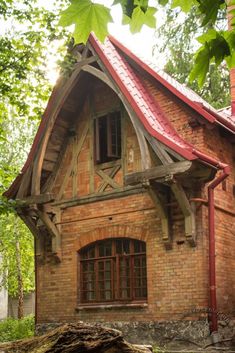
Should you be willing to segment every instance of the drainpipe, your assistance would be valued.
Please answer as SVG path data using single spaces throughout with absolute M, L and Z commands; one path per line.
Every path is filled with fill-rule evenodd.
M 208 208 L 209 242 L 209 285 L 210 307 L 210 330 L 212 337 L 213 343 L 216 343 L 217 338 L 216 334 L 218 330 L 217 309 L 216 286 L 216 281 L 215 246 L 215 214 L 214 193 L 214 189 L 225 179 L 229 176 L 230 172 L 230 167 L 226 164 L 218 162 L 216 164 L 214 159 L 200 152 L 195 150 L 194 153 L 196 155 L 206 163 L 211 164 L 215 166 L 223 172 L 214 180 L 209 184 L 208 189 Z
M 230 174 L 230 170 L 229 166 L 221 163 L 217 166 L 222 170 L 222 174 L 218 176 L 215 180 L 210 183 L 208 187 L 208 210 L 209 232 L 209 278 L 210 300 L 210 322 L 211 320 L 210 330 L 211 334 L 212 334 L 218 331 L 217 309 L 216 288 L 216 272 L 215 255 L 216 257 L 215 250 L 215 216 L 214 193 L 214 189 Z

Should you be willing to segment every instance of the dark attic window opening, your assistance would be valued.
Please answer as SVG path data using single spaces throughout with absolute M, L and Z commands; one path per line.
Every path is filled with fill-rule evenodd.
M 121 157 L 121 116 L 120 112 L 114 112 L 95 118 L 95 159 L 97 164 L 105 163 L 108 162 L 122 158 Z

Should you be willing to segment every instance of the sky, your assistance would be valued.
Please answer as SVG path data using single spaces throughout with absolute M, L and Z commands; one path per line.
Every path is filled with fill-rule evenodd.
M 110 23 L 108 28 L 110 33 L 123 44 L 127 47 L 132 51 L 142 58 L 145 58 L 149 60 L 153 59 L 152 50 L 154 45 L 157 41 L 156 34 L 155 35 L 156 30 L 143 25 L 141 32 L 133 35 L 130 31 L 128 25 L 122 25 L 122 13 L 120 5 L 116 5 L 112 7 L 111 14 L 115 23 Z M 48 77 L 52 84 L 54 84 L 58 75 L 56 65 L 52 59 L 48 64 Z M 156 14 L 157 26 L 160 26 L 164 20 L 164 16 L 163 12 L 159 11 Z M 38 3 L 47 8 L 50 9 L 52 2 L 51 3 L 47 0 L 38 0 Z M 107 0 L 95 0 L 95 1 L 110 7 L 113 1 Z M 158 63 L 159 68 L 163 68 L 165 61 L 163 54 Z M 150 7 L 152 2 L 155 0 L 150 0 L 149 3 Z

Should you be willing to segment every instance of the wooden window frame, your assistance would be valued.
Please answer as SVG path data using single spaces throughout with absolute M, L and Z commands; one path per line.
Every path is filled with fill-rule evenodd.
M 146 254 L 146 243 L 139 240 L 128 238 L 111 238 L 93 243 L 80 250 L 79 255 L 80 281 L 80 302 L 83 304 L 100 304 L 123 303 L 139 303 L 147 301 L 147 277 Z M 93 282 L 89 285 L 95 289 L 92 291 L 95 295 L 87 294 L 91 292 L 87 287 L 87 279 L 85 282 L 86 274 L 85 267 L 89 268 L 90 264 L 94 264 L 93 278 Z M 110 261 L 110 279 L 105 278 L 105 272 L 104 272 L 102 281 L 98 267 L 100 263 L 106 263 Z M 129 253 L 117 253 L 117 241 L 124 241 L 129 242 Z M 99 246 L 109 242 L 111 243 L 111 253 L 107 256 L 99 256 Z M 124 260 L 129 264 L 129 275 L 125 276 L 121 276 L 121 267 L 120 262 Z M 134 244 L 139 244 L 142 251 L 138 252 L 134 252 Z M 89 253 L 94 247 L 94 257 L 89 258 Z M 105 288 L 108 282 L 110 282 L 110 289 Z M 106 298 L 106 293 L 110 292 L 110 296 Z M 126 286 L 121 285 L 125 282 L 125 278 L 126 276 Z M 140 263 L 139 267 L 136 266 L 135 262 Z M 140 286 L 135 285 L 139 280 Z M 103 287 L 100 285 L 103 280 Z M 139 276 L 136 275 L 139 270 Z M 127 296 L 123 296 L 125 292 Z
M 115 160 L 121 159 L 122 153 L 122 146 L 121 127 L 122 115 L 120 109 L 115 111 L 109 112 L 95 117 L 94 126 L 95 133 L 94 136 L 94 142 L 95 160 L 96 164 L 101 164 L 109 162 Z M 102 119 L 105 119 L 106 134 L 105 138 L 106 144 L 106 150 L 101 157 L 102 152 L 101 151 L 101 145 L 102 141 L 100 141 L 100 127 Z M 114 124 L 112 124 L 112 119 L 114 119 Z M 114 118 L 116 114 L 116 119 Z

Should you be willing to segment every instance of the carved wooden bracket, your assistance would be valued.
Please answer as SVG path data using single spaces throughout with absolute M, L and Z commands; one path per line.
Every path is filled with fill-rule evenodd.
M 61 250 L 61 236 L 60 232 L 49 215 L 45 210 L 41 210 L 37 209 L 37 214 L 39 217 L 39 218 L 45 226 L 48 232 L 51 236 L 52 244 L 52 252 L 58 262 L 61 262 L 62 251 Z
M 185 233 L 187 240 L 192 247 L 196 246 L 196 228 L 195 211 L 193 207 L 191 205 L 185 192 L 183 188 L 179 183 L 176 182 L 171 184 L 171 189 L 174 194 L 181 209 L 184 215 L 185 219 Z
M 172 235 L 170 229 L 169 215 L 166 203 L 166 198 L 158 191 L 156 187 L 154 187 L 152 183 L 145 184 L 145 188 L 146 187 L 151 198 L 159 214 L 161 220 L 162 232 L 162 237 L 166 250 L 168 250 L 172 249 Z

